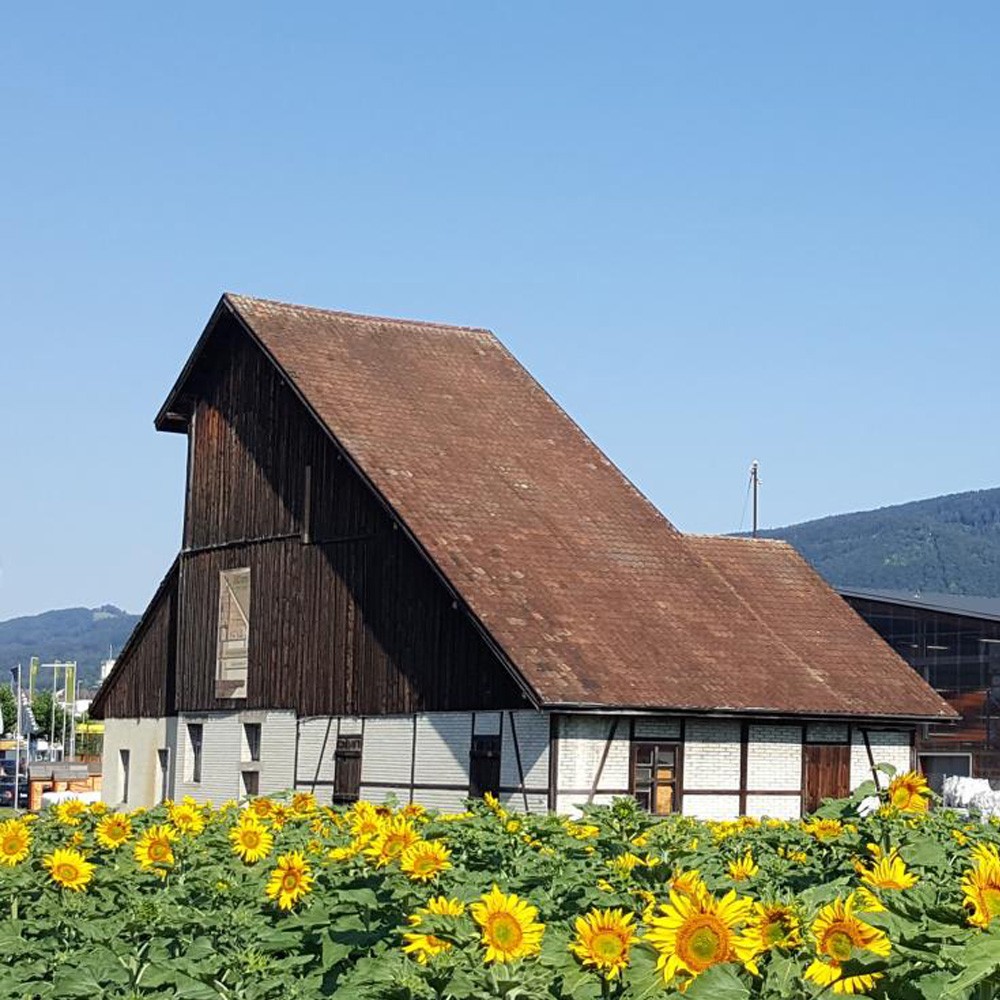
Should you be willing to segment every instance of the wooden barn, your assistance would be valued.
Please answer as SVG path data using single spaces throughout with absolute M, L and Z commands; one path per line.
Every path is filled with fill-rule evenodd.
M 721 818 L 746 813 L 792 818 L 862 782 L 880 760 L 909 769 L 917 725 L 950 719 L 954 712 L 784 543 L 682 535 L 640 493 L 487 330 L 343 314 L 225 294 L 155 421 L 159 430 L 188 435 L 185 516 L 181 549 L 91 708 L 105 723 L 105 798 L 110 804 L 149 805 L 165 797 L 230 798 L 294 788 L 313 790 L 324 802 L 387 797 L 455 810 L 466 796 L 492 790 L 513 809 L 562 811 L 631 794 L 651 810 Z

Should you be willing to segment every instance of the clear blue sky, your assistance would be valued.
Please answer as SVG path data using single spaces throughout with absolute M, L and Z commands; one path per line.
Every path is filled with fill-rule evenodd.
M 683 530 L 721 532 L 739 529 L 750 459 L 762 461 L 762 521 L 769 526 L 999 483 L 997 386 L 1000 241 L 1000 8 L 995 3 L 275 4 L 23 4 L 6 7 L 0 53 L 0 619 L 62 606 L 110 602 L 141 611 L 179 544 L 185 442 L 153 431 L 151 420 L 223 289 L 323 306 L 490 326 L 655 503 Z

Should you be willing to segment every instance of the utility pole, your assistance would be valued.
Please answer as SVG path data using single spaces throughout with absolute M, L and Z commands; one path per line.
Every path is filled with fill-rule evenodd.
M 758 492 L 760 484 L 759 473 L 759 463 L 756 459 L 752 461 L 750 469 L 750 481 L 752 493 L 752 537 L 757 539 L 758 531 Z

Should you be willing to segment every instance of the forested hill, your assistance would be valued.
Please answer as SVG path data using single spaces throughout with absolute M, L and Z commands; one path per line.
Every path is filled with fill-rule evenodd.
M 834 586 L 944 593 L 1000 597 L 1000 488 L 948 495 L 874 510 L 829 517 L 761 532 L 761 536 L 788 540 Z
M 26 682 L 28 664 L 32 656 L 39 656 L 44 663 L 59 660 L 75 660 L 78 664 L 81 684 L 94 684 L 99 677 L 100 662 L 108 657 L 110 648 L 117 656 L 139 618 L 127 613 L 111 604 L 94 609 L 76 608 L 49 611 L 36 615 L 11 619 L 0 623 L 0 682 L 6 683 L 9 678 L 8 668 L 23 664 Z M 51 671 L 43 671 L 39 679 L 42 684 L 50 683 Z

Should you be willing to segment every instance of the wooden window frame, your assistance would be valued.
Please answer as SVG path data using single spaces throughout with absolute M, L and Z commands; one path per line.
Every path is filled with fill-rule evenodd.
M 361 767 L 363 752 L 363 734 L 338 734 L 334 755 L 334 776 L 332 798 L 333 804 L 348 804 L 358 801 L 360 797 Z
M 157 751 L 157 758 L 160 774 L 160 802 L 165 801 L 168 797 L 169 774 L 170 762 L 170 748 L 159 748 Z
M 245 755 L 242 760 L 245 762 L 259 762 L 261 749 L 262 737 L 262 724 L 258 722 L 247 722 L 243 724 L 243 744 Z
M 472 734 L 470 748 L 469 793 L 470 798 L 482 798 L 486 792 L 498 797 L 500 791 L 502 740 L 502 734 Z
M 647 786 L 639 784 L 637 779 L 638 755 L 643 748 L 653 748 L 653 758 L 650 764 L 651 778 L 648 788 L 650 798 L 648 810 L 651 815 L 670 815 L 682 812 L 683 784 L 683 740 L 634 739 L 631 743 L 630 750 L 629 779 L 629 794 L 639 800 L 639 796 L 645 791 Z M 657 769 L 657 756 L 660 748 L 669 750 L 674 754 L 673 777 L 669 782 L 661 782 L 654 776 Z M 671 812 L 666 814 L 654 812 L 652 807 L 655 802 L 656 789 L 661 785 L 672 786 Z
M 247 694 L 251 632 L 252 576 L 250 567 L 237 567 L 220 571 L 219 576 L 215 686 L 216 698 L 245 699 Z M 242 622 L 245 633 L 242 639 L 229 637 L 234 613 Z M 237 595 L 234 585 L 235 581 L 246 579 L 245 608 Z M 242 648 L 242 652 L 232 653 L 233 646 Z
M 243 797 L 255 797 L 260 794 L 259 787 L 259 771 L 255 769 L 241 771 L 241 780 Z

